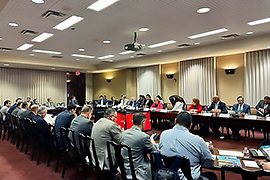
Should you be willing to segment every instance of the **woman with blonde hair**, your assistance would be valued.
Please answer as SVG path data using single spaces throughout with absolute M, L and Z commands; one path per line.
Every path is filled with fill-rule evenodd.
M 163 106 L 162 101 L 161 103 L 159 98 L 155 98 L 153 105 L 150 107 L 150 109 L 154 108 L 159 109 L 163 109 Z

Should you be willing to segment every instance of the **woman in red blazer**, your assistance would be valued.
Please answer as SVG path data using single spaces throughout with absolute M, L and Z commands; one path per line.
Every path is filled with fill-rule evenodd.
M 160 101 L 159 98 L 155 98 L 155 102 L 153 104 L 150 108 L 150 109 L 154 108 L 159 109 L 163 109 L 163 105 Z
M 202 110 L 202 107 L 200 103 L 200 100 L 197 98 L 193 98 L 192 101 L 193 101 L 191 106 L 189 107 L 187 111 L 191 111 L 199 113 L 202 112 L 203 108 Z

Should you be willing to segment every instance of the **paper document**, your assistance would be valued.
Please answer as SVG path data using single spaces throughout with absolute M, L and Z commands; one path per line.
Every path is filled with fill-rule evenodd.
M 256 120 L 257 118 L 257 116 L 255 115 L 247 115 L 246 114 L 245 119 L 252 119 Z
M 220 114 L 219 117 L 225 117 L 229 118 L 231 116 L 228 114 Z
M 212 116 L 212 113 L 203 113 L 202 116 L 210 116 L 208 117 Z
M 165 109 L 161 109 L 160 112 L 169 112 Z
M 243 153 L 241 151 L 237 151 L 223 150 L 217 150 L 219 151 L 219 155 L 228 156 L 232 156 L 243 157 Z
M 254 161 L 244 160 L 243 161 L 243 162 L 246 167 L 259 168 L 258 164 Z

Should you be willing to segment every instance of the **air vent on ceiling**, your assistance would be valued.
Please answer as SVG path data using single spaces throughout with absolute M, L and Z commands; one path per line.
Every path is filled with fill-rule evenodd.
M 231 34 L 227 35 L 221 36 L 221 39 L 224 40 L 231 39 L 239 37 L 239 35 L 237 34 Z
M 53 55 L 52 54 L 51 58 L 57 58 L 58 59 L 63 58 L 63 56 Z
M 189 44 L 183 43 L 185 44 L 180 44 L 176 46 L 179 48 L 186 48 L 192 46 Z
M 0 47 L 0 51 L 13 51 L 13 49 L 11 48 L 4 47 Z
M 147 54 L 142 53 L 139 53 L 135 55 L 139 56 L 143 56 Z
M 33 36 L 39 33 L 37 32 L 32 30 L 24 29 L 26 30 L 22 30 L 21 33 L 21 34 L 25 35 L 29 35 Z
M 112 60 L 103 60 L 100 62 L 105 63 L 112 63 L 114 61 Z
M 62 20 L 66 15 L 66 14 L 59 12 L 51 10 L 49 10 L 45 12 L 42 16 L 44 18 L 51 18 L 59 20 Z

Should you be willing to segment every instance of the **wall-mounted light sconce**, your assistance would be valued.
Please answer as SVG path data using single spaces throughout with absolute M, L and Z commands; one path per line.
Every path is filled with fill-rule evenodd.
M 108 83 L 110 83 L 112 79 L 113 78 L 108 78 L 106 79 Z
M 166 76 L 168 79 L 173 79 L 174 75 L 173 73 L 167 73 Z
M 234 74 L 235 72 L 235 68 L 233 67 L 229 67 L 231 68 L 227 68 L 226 67 L 225 72 L 227 75 Z

